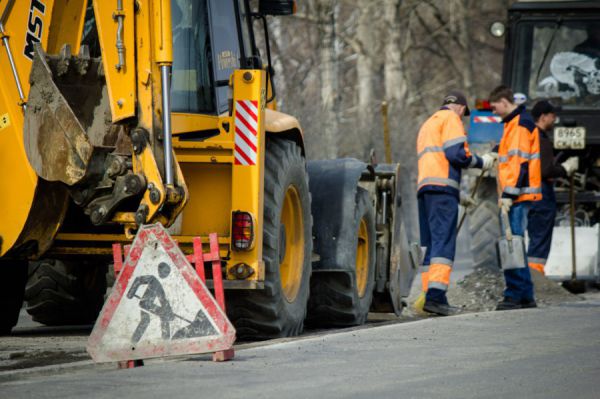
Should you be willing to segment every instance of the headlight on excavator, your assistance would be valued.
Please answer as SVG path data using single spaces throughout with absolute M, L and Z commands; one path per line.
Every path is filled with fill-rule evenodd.
M 242 251 L 246 251 L 252 248 L 254 240 L 254 221 L 252 216 L 249 212 L 235 211 L 232 217 L 232 246 L 234 250 Z

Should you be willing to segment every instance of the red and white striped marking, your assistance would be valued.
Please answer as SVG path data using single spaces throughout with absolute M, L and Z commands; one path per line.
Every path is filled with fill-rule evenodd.
M 257 161 L 258 135 L 258 102 L 250 100 L 240 100 L 236 101 L 235 114 L 235 148 L 234 153 L 235 161 L 235 165 L 243 165 L 247 166 L 256 165 Z
M 502 122 L 502 118 L 497 116 L 477 116 L 473 118 L 474 123 L 500 123 Z

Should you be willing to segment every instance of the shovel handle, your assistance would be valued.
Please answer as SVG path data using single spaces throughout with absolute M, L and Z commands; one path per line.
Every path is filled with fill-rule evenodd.
M 512 230 L 511 230 L 509 218 L 508 213 L 505 209 L 502 209 L 501 212 L 502 223 L 506 239 L 510 242 L 512 242 L 513 238 Z
M 576 267 L 576 247 L 575 224 L 575 202 L 574 181 L 574 177 L 572 174 L 569 179 L 569 207 L 570 221 L 571 241 L 572 263 L 572 280 L 577 280 Z
M 508 213 L 505 209 L 501 209 L 501 218 L 505 236 L 508 244 L 509 252 L 512 253 L 513 251 L 513 236 L 510 224 Z

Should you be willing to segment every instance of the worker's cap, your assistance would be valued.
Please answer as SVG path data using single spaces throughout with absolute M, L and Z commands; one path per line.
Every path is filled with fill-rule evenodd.
M 549 101 L 545 100 L 540 100 L 542 101 L 539 101 L 534 105 L 532 109 L 531 114 L 535 120 L 539 119 L 541 115 L 553 113 L 556 113 L 556 109 Z
M 469 109 L 465 95 L 462 92 L 458 91 L 450 91 L 445 97 L 443 103 L 443 105 L 454 104 L 463 105 L 466 107 L 465 110 L 465 116 L 469 116 L 470 114 L 470 109 Z

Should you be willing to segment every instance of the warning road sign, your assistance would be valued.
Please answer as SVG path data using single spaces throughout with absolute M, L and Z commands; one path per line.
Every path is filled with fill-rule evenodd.
M 228 319 L 177 245 L 160 224 L 142 227 L 135 238 L 128 257 L 111 294 L 100 313 L 88 342 L 87 349 L 95 362 L 132 360 L 163 356 L 213 352 L 231 348 L 235 338 L 235 330 Z

